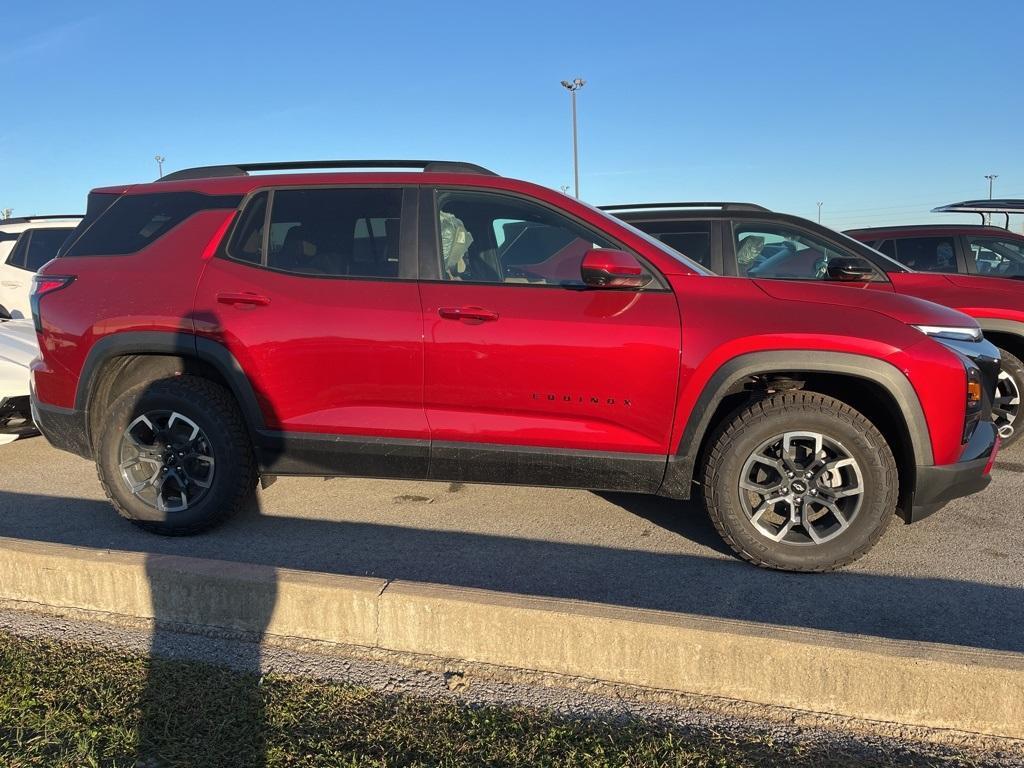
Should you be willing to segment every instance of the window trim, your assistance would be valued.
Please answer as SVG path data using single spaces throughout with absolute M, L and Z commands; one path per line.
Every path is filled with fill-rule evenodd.
M 560 207 L 520 192 L 483 186 L 451 185 L 435 185 L 420 186 L 427 194 L 421 195 L 420 222 L 419 272 L 421 281 L 451 285 L 546 289 L 578 291 L 671 292 L 669 283 L 662 273 L 647 259 L 614 237 Z M 519 283 L 446 280 L 441 273 L 441 256 L 442 250 L 440 238 L 438 196 L 440 192 L 464 192 L 507 197 L 544 208 L 611 243 L 616 248 L 632 255 L 649 271 L 653 279 L 648 285 L 640 288 L 594 288 L 583 285 L 564 285 L 549 283 Z
M 311 279 L 394 282 L 415 282 L 418 278 L 416 271 L 418 261 L 415 243 L 415 227 L 409 223 L 418 221 L 418 187 L 403 183 L 368 183 L 364 184 L 322 184 L 268 185 L 252 189 L 244 195 L 237 208 L 231 225 L 218 246 L 215 257 L 251 268 L 293 277 Z M 399 273 L 397 277 L 350 275 L 325 275 L 300 273 L 269 266 L 266 262 L 269 257 L 270 224 L 272 215 L 275 192 L 297 190 L 326 190 L 331 189 L 359 190 L 364 189 L 395 189 L 401 192 L 399 222 Z M 230 254 L 229 247 L 241 223 L 242 215 L 253 199 L 263 192 L 268 193 L 263 229 L 262 251 L 260 264 Z
M 728 220 L 726 240 L 729 244 L 729 263 L 735 275 L 749 279 L 780 280 L 821 283 L 835 285 L 851 285 L 853 284 L 816 278 L 752 276 L 745 274 L 740 275 L 736 256 L 736 230 L 739 225 L 788 228 L 799 233 L 804 233 L 811 239 L 822 241 L 832 249 L 847 257 L 856 258 L 870 265 L 875 275 L 874 279 L 867 282 L 891 283 L 888 273 L 872 260 L 865 256 L 840 245 L 834 240 L 808 228 L 783 220 L 756 218 L 733 217 Z

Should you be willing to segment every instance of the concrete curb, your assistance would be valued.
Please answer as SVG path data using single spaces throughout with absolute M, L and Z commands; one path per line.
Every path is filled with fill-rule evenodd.
M 257 632 L 550 673 L 880 721 L 1024 739 L 1024 655 L 800 629 L 461 588 L 288 570 L 249 564 L 129 552 L 115 552 L 0 538 L 0 598 L 164 621 Z

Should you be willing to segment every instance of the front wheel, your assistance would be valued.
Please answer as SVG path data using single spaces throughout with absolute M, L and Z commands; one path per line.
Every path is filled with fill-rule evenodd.
M 998 379 L 993 406 L 993 419 L 1003 439 L 1004 446 L 1012 445 L 1019 439 L 1024 425 L 1021 420 L 1021 398 L 1024 391 L 1024 362 L 1005 349 L 1000 349 L 1002 361 L 1001 371 Z
M 257 473 L 251 445 L 242 417 L 229 393 L 214 382 L 191 376 L 181 376 L 138 386 L 120 395 L 108 410 L 98 442 L 97 467 L 101 484 L 118 513 L 141 527 L 161 535 L 188 535 L 214 526 L 244 506 L 254 492 Z
M 776 394 L 743 408 L 722 426 L 712 441 L 704 470 L 704 494 L 709 515 L 724 540 L 743 558 L 759 566 L 790 571 L 828 571 L 845 565 L 861 557 L 879 540 L 895 511 L 898 495 L 898 473 L 893 455 L 885 439 L 868 419 L 845 403 L 817 393 L 799 391 Z

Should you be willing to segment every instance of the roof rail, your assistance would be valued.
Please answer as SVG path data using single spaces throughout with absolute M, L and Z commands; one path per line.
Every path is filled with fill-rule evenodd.
M 725 211 L 747 211 L 770 212 L 768 208 L 753 203 L 733 202 L 668 202 L 663 203 L 623 204 L 599 206 L 600 209 L 609 212 L 635 210 L 676 209 L 707 208 L 716 208 Z
M 1024 199 L 982 199 L 980 200 L 970 200 L 937 207 L 931 210 L 935 213 L 943 212 L 960 213 L 976 213 L 980 215 L 984 224 L 988 214 L 997 213 L 1005 215 L 1006 229 L 1009 229 L 1010 213 L 1017 214 L 1024 213 Z
M 481 166 L 471 163 L 451 161 L 409 160 L 326 160 L 324 161 L 298 161 L 251 163 L 195 167 L 173 172 L 164 176 L 156 181 L 174 181 L 204 178 L 239 176 L 248 175 L 250 171 L 284 171 L 314 169 L 374 169 L 378 168 L 413 169 L 421 169 L 425 172 L 450 173 L 469 173 L 495 176 L 497 174 Z
M 42 221 L 54 219 L 63 219 L 82 218 L 83 214 L 52 214 L 48 215 L 36 215 L 20 217 L 16 217 L 5 219 L 0 219 L 0 226 L 7 224 L 12 224 L 29 223 L 37 221 Z

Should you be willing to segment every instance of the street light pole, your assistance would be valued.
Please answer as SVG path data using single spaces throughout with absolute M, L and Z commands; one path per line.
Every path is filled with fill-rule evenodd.
M 572 81 L 565 80 L 561 81 L 561 85 L 571 93 L 572 111 L 573 154 L 575 192 L 575 197 L 579 199 L 579 178 L 578 145 L 577 110 L 576 101 L 576 92 L 586 84 L 586 81 L 580 78 L 577 78 Z
M 998 174 L 989 174 L 984 177 L 988 180 L 989 184 L 989 200 L 993 200 L 993 183 L 996 178 L 998 178 Z M 987 223 L 991 226 L 991 212 L 987 216 Z
M 820 201 L 818 202 L 817 203 L 817 208 L 818 212 L 817 223 L 821 224 L 821 211 L 823 203 L 824 202 Z
M 158 170 L 159 176 L 161 179 L 163 175 L 162 170 L 162 165 L 166 158 L 164 156 L 157 154 L 154 159 L 155 159 L 158 165 Z

